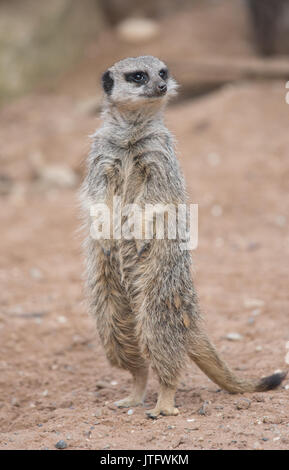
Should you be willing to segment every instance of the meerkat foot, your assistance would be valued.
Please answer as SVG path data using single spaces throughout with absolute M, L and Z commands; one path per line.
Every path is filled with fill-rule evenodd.
M 174 407 L 169 408 L 165 408 L 161 409 L 157 406 L 155 408 L 150 410 L 146 411 L 147 416 L 152 419 L 158 419 L 156 418 L 160 415 L 165 416 L 176 416 L 180 413 L 179 412 L 178 408 Z
M 169 387 L 161 385 L 160 391 L 157 403 L 154 409 L 146 411 L 146 413 L 150 418 L 155 419 L 160 415 L 167 416 L 175 416 L 179 414 L 179 410 L 175 406 L 174 398 L 175 394 L 176 387 Z
M 142 398 L 138 398 L 131 396 L 129 396 L 125 398 L 115 402 L 114 404 L 119 408 L 126 408 L 133 407 L 141 405 L 143 405 L 143 400 Z
M 120 408 L 123 408 L 136 406 L 143 405 L 144 398 L 146 387 L 148 375 L 148 368 L 146 367 L 139 370 L 132 372 L 133 378 L 133 386 L 132 393 L 127 397 L 116 402 L 115 401 L 115 405 Z

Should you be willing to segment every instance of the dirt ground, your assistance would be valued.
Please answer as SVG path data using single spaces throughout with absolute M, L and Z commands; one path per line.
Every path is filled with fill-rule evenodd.
M 0 110 L 0 211 L 1 233 L 0 256 L 0 449 L 54 449 L 58 440 L 65 440 L 68 449 L 285 449 L 289 447 L 289 412 L 288 401 L 289 379 L 276 391 L 258 394 L 232 395 L 220 390 L 194 364 L 188 364 L 175 399 L 181 415 L 153 420 L 145 418 L 145 409 L 154 406 L 158 387 L 156 378 L 151 374 L 144 408 L 134 408 L 133 413 L 115 408 L 114 402 L 127 394 L 131 384 L 128 373 L 109 367 L 97 337 L 93 319 L 89 316 L 84 302 L 82 240 L 77 192 L 85 170 L 84 162 L 90 146 L 89 136 L 98 125 L 99 96 L 95 91 L 98 73 L 118 57 L 140 53 L 138 47 L 119 44 L 116 48 L 111 32 L 104 32 L 103 48 L 90 47 L 84 62 L 71 77 L 64 76 L 56 92 L 44 90 L 11 103 Z M 208 332 L 224 358 L 240 376 L 259 377 L 285 368 L 286 344 L 289 340 L 288 312 L 289 220 L 289 162 L 288 105 L 285 101 L 285 81 L 272 81 L 232 83 L 199 99 L 172 104 L 167 110 L 166 119 L 177 140 L 177 152 L 186 179 L 190 202 L 199 204 L 199 245 L 193 254 L 195 283 Z M 168 17 L 162 38 L 144 47 L 141 52 L 159 55 L 173 63 L 181 49 L 190 61 L 209 50 L 212 55 L 219 53 L 221 44 L 225 56 L 253 56 L 243 18 L 235 25 L 227 9 L 200 12 L 192 18 L 183 13 L 172 22 Z M 179 44 L 172 50 L 168 39 L 174 26 L 179 33 Z M 206 14 L 208 38 L 202 26 L 202 14 Z M 237 341 L 228 340 L 229 333 L 237 333 Z M 238 38 L 230 40 L 236 30 Z M 231 29 L 224 26 L 230 21 Z
M 81 237 L 77 231 L 80 223 L 77 202 L 77 186 L 65 189 L 45 183 L 35 176 L 35 163 L 42 153 L 48 163 L 67 163 L 81 180 L 82 163 L 89 147 L 88 137 L 99 121 L 71 98 L 40 94 L 23 99 L 4 108 L 0 116 L 0 137 L 2 144 L 2 171 L 6 176 L 6 194 L 1 197 L 1 234 L 0 395 L 0 449 L 52 449 L 59 440 L 64 439 L 70 449 L 287 449 L 289 444 L 288 379 L 279 390 L 262 394 L 231 395 L 220 390 L 193 365 L 189 365 L 178 390 L 176 400 L 181 415 L 151 421 L 145 417 L 144 408 L 136 408 L 132 415 L 113 406 L 114 401 L 126 395 L 131 383 L 125 372 L 111 368 L 107 363 L 95 332 L 94 321 L 88 315 L 83 301 Z M 288 272 L 289 250 L 288 217 L 289 202 L 288 195 L 288 106 L 285 102 L 283 82 L 232 85 L 198 100 L 172 106 L 167 110 L 167 123 L 178 139 L 177 150 L 186 179 L 191 201 L 199 204 L 199 247 L 194 253 L 195 281 L 210 336 L 232 367 L 242 376 L 261 376 L 285 367 L 286 343 L 289 339 L 288 322 Z M 152 407 L 157 397 L 157 380 L 151 375 L 145 407 Z M 229 341 L 225 336 L 233 332 L 241 334 L 239 341 Z

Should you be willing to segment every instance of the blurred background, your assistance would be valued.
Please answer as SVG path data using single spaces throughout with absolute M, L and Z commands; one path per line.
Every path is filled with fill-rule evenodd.
M 102 405 L 127 393 L 127 375 L 107 366 L 102 350 L 95 337 L 93 320 L 88 316 L 83 302 L 81 237 L 77 233 L 81 223 L 77 195 L 85 170 L 85 161 L 90 145 L 89 137 L 98 125 L 102 98 L 100 76 L 108 67 L 125 56 L 156 55 L 166 62 L 180 85 L 179 95 L 168 107 L 165 120 L 177 139 L 177 153 L 186 178 L 190 202 L 199 204 L 199 246 L 194 254 L 197 289 L 212 338 L 235 367 L 267 373 L 283 364 L 288 333 L 288 288 L 289 244 L 288 222 L 289 140 L 288 124 L 289 90 L 289 0 L 61 0 L 0 0 L 0 214 L 1 232 L 0 255 L 0 406 L 1 448 L 32 448 L 53 447 L 57 432 L 63 436 L 70 434 L 69 446 L 73 448 L 95 448 L 91 405 L 105 415 L 105 421 L 98 423 L 97 446 L 149 448 L 174 445 L 174 434 L 184 435 L 183 421 L 176 421 L 175 430 L 162 441 L 149 441 L 150 430 L 142 429 L 142 410 L 134 415 L 134 422 L 140 425 L 135 431 L 133 444 L 129 439 L 127 416 Z M 219 429 L 216 413 L 213 408 L 204 425 L 198 422 L 208 448 L 252 448 L 261 430 L 251 421 L 249 435 L 247 431 L 249 411 L 245 409 L 237 421 L 242 439 L 232 431 Z M 195 383 L 197 403 L 212 400 L 207 378 L 194 370 Z M 187 373 L 177 399 L 190 417 L 192 401 L 186 390 L 191 390 L 193 378 Z M 267 429 L 268 439 L 258 444 L 266 448 L 287 448 L 286 440 L 274 441 Z M 221 393 L 213 397 L 230 418 L 232 402 Z M 260 400 L 257 411 L 265 415 L 275 413 L 275 404 Z M 288 410 L 282 408 L 282 389 L 276 397 L 279 412 L 289 419 Z M 185 439 L 177 448 L 191 448 L 192 443 Z M 153 403 L 155 392 L 149 391 L 148 402 Z

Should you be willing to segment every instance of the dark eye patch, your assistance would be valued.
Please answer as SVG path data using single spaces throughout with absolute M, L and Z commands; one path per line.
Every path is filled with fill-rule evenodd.
M 129 82 L 133 82 L 141 85 L 147 83 L 149 79 L 149 77 L 147 73 L 143 71 L 137 71 L 133 72 L 130 72 L 125 74 L 125 80 Z
M 102 76 L 102 83 L 104 91 L 109 95 L 111 94 L 114 83 L 111 72 L 108 69 Z
M 164 80 L 166 80 L 168 77 L 168 69 L 161 69 L 159 72 L 159 76 Z

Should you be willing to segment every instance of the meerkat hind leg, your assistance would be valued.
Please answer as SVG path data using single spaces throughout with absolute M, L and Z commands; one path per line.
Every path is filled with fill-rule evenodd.
M 133 378 L 133 387 L 130 395 L 127 397 L 116 402 L 115 401 L 115 405 L 120 408 L 124 408 L 129 407 L 141 405 L 143 404 L 146 387 L 148 376 L 148 367 L 146 366 L 135 371 L 131 371 Z
M 175 416 L 179 414 L 179 410 L 175 406 L 175 399 L 176 387 L 169 387 L 162 384 L 160 390 L 158 397 L 157 403 L 154 409 L 146 411 L 146 413 L 150 418 L 155 419 L 160 415 L 169 416 Z

